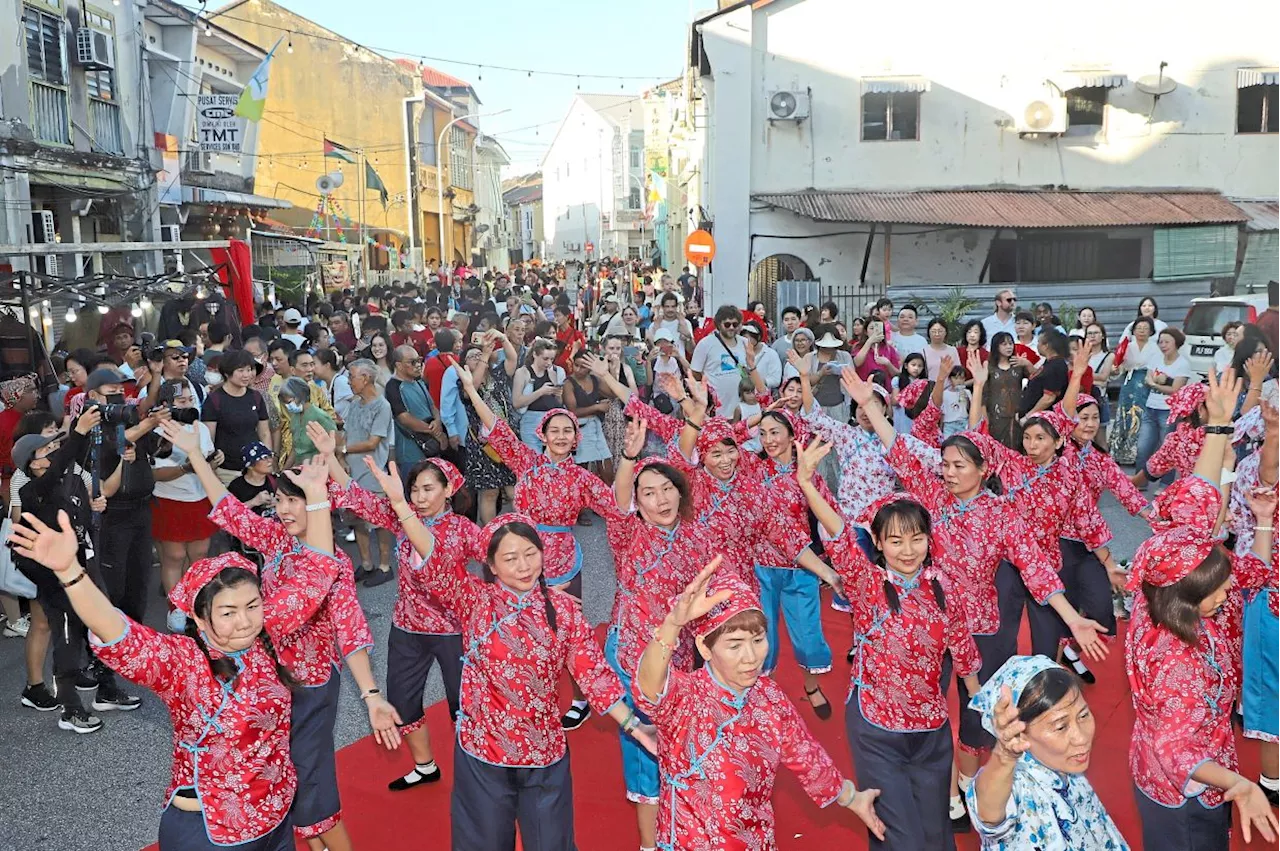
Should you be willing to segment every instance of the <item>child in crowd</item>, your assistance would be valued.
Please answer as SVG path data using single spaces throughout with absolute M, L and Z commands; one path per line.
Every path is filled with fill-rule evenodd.
M 751 422 L 754 418 L 757 423 L 762 410 L 757 397 L 757 390 L 751 378 L 744 378 L 740 381 L 739 390 L 740 404 L 733 417 L 733 421 Z M 758 452 L 761 448 L 758 425 L 749 427 L 750 438 L 742 443 L 742 449 L 753 452 Z
M 966 375 L 964 366 L 955 366 L 949 373 L 947 386 L 943 392 L 943 433 L 945 438 L 966 431 L 968 427 L 971 392 L 965 387 Z
M 257 441 L 244 445 L 242 456 L 244 469 L 242 475 L 231 481 L 227 487 L 228 492 L 261 517 L 275 517 L 276 477 L 272 474 L 273 464 L 273 454 L 267 446 Z M 262 559 L 259 553 L 239 539 L 232 537 L 232 549 L 259 563 Z

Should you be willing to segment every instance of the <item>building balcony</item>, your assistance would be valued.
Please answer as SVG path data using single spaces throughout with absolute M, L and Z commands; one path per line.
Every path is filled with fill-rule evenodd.
M 71 144 L 68 108 L 68 94 L 66 88 L 30 80 L 31 127 L 35 138 L 39 142 L 67 146 Z

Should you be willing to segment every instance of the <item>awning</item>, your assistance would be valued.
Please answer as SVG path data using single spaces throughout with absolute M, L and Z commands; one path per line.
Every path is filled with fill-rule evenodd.
M 927 78 L 916 76 L 862 78 L 863 93 L 884 93 L 925 92 L 930 91 L 931 83 Z
M 1263 68 L 1252 68 L 1248 69 L 1237 69 L 1237 88 L 1242 88 L 1260 85 L 1276 85 L 1280 80 L 1280 71 L 1274 68 L 1267 69 Z
M 1231 199 L 1233 204 L 1243 212 L 1249 218 L 1245 229 L 1255 232 L 1275 231 L 1280 230 L 1280 204 L 1275 200 L 1257 200 Z
M 985 228 L 1073 228 L 1246 223 L 1250 218 L 1235 205 L 1218 193 L 1023 191 L 952 190 L 948 191 L 892 192 L 806 192 L 754 195 L 754 201 L 820 221 L 928 225 Z
M 1067 72 L 1072 84 L 1067 88 L 1082 88 L 1091 87 L 1114 88 L 1123 87 L 1127 81 L 1126 75 L 1104 70 L 1085 70 Z
M 287 209 L 294 207 L 291 202 L 252 194 L 190 186 L 183 186 L 183 203 L 208 204 L 228 204 L 264 208 Z

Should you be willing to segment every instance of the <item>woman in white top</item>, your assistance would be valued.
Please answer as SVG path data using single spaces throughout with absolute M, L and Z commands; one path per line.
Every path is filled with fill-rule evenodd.
M 1148 317 L 1142 317 L 1131 323 L 1133 336 L 1122 342 L 1123 351 L 1113 367 L 1124 375 L 1114 419 L 1111 424 L 1108 444 L 1117 463 L 1129 464 L 1134 462 L 1144 409 L 1150 389 L 1145 383 L 1150 360 L 1159 357 L 1154 320 Z
M 176 585 L 190 564 L 208 556 L 210 539 L 216 528 L 208 516 L 212 509 L 203 486 L 193 471 L 186 452 L 163 439 L 152 462 L 155 483 L 153 497 L 153 538 L 158 544 L 161 566 L 161 583 L 167 595 Z M 171 408 L 173 417 L 185 432 L 199 432 L 200 451 L 216 470 L 224 458 L 215 449 L 213 437 L 206 425 L 197 419 L 187 422 L 189 416 L 184 411 L 195 411 L 195 400 L 188 383 L 174 384 Z M 168 625 L 172 631 L 179 632 L 185 627 L 185 617 L 175 609 L 170 609 Z M 161 390 L 161 402 L 165 400 L 167 386 Z
M 1151 319 L 1155 328 L 1153 336 L 1158 334 L 1168 327 L 1167 323 L 1158 318 L 1159 310 L 1156 300 L 1148 296 L 1140 301 L 1138 309 L 1138 318 L 1146 317 Z M 1136 319 L 1128 324 L 1124 330 L 1121 338 L 1128 338 L 1133 336 L 1133 329 Z
M 617 336 L 627 338 L 627 345 L 635 344 L 643 340 L 643 335 L 639 327 L 639 313 L 637 307 L 631 304 L 627 304 L 621 308 L 620 312 L 608 323 L 602 336 L 606 337 Z
M 564 370 L 553 363 L 556 353 L 556 344 L 548 340 L 539 338 L 533 343 L 528 354 L 527 364 L 518 367 L 513 380 L 512 401 L 516 409 L 520 411 L 520 434 L 522 442 L 537 452 L 543 451 L 544 444 L 537 434 L 537 428 L 545 412 L 562 406 L 562 389 L 565 379 Z
M 1172 430 L 1172 426 L 1168 423 L 1169 411 L 1169 396 L 1186 384 L 1193 374 L 1189 360 L 1180 354 L 1179 349 L 1185 341 L 1185 336 L 1177 329 L 1167 328 L 1158 334 L 1157 343 L 1161 355 L 1150 363 L 1145 380 L 1146 386 L 1151 389 L 1145 405 L 1138 441 L 1136 464 L 1138 471 L 1144 471 L 1148 460 Z M 1167 485 L 1173 481 L 1172 470 L 1160 481 Z
M 1231 365 L 1235 355 L 1235 349 L 1243 334 L 1243 323 L 1236 321 L 1226 323 L 1221 331 L 1224 341 L 1224 345 L 1218 348 L 1214 355 L 1215 369 L 1219 374 Z
M 949 357 L 954 365 L 962 363 L 956 348 L 948 343 L 949 326 L 945 321 L 939 318 L 934 318 L 929 323 L 927 329 L 927 337 L 928 341 L 923 353 L 925 357 L 927 368 L 927 377 L 931 380 L 941 380 L 945 381 L 947 377 L 938 375 L 939 367 L 943 358 Z

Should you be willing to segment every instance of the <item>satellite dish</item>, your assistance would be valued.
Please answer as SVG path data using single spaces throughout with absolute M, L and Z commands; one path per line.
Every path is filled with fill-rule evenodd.
M 1139 91 L 1157 98 L 1171 93 L 1178 87 L 1175 80 L 1163 76 L 1162 71 L 1160 74 L 1144 76 L 1135 81 L 1135 86 Z
M 796 112 L 797 102 L 795 97 L 791 92 L 783 91 L 778 91 L 770 98 L 770 110 L 774 118 L 784 119 L 789 117 Z
M 331 194 L 335 190 L 343 184 L 343 176 L 341 172 L 335 172 L 323 175 L 316 180 L 316 186 L 319 192 L 323 195 Z
M 1024 113 L 1024 124 L 1029 130 L 1038 131 L 1046 130 L 1053 125 L 1055 116 L 1052 105 L 1042 100 L 1035 100 L 1028 104 Z

